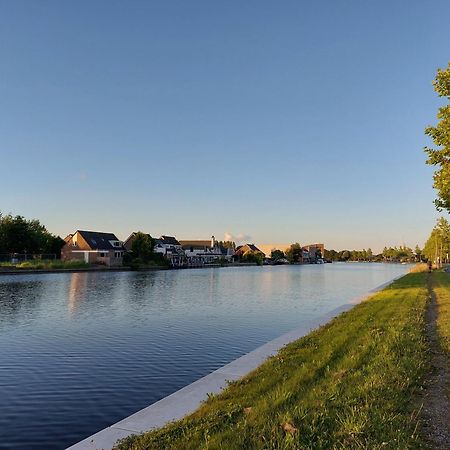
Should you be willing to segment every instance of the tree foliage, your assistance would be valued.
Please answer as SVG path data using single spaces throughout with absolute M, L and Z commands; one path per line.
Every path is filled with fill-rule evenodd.
M 302 248 L 300 244 L 299 243 L 295 243 L 290 245 L 290 247 L 286 250 L 285 255 L 290 264 L 297 263 L 302 261 Z
M 271 259 L 275 261 L 286 258 L 284 252 L 278 249 L 273 249 L 271 252 Z
M 425 147 L 425 150 L 428 155 L 427 164 L 437 166 L 433 178 L 434 182 L 433 186 L 438 192 L 435 204 L 438 210 L 446 209 L 450 213 L 450 103 L 439 108 L 437 116 L 438 122 L 436 126 L 430 126 L 425 129 L 425 134 L 430 136 L 436 148 Z M 436 77 L 433 82 L 434 88 L 440 97 L 450 100 L 450 61 L 446 69 L 438 69 Z
M 38 220 L 28 220 L 19 215 L 14 216 L 10 215 L 2 215 L 0 212 L 0 253 L 7 253 L 50 254 L 55 254 L 59 256 L 62 247 L 65 243 L 63 239 L 48 232 L 45 226 L 41 224 Z
M 227 249 L 232 249 L 233 251 L 236 249 L 236 245 L 234 241 L 218 241 L 218 245 L 222 248 Z
M 344 262 L 349 261 L 374 262 L 409 262 L 420 261 L 422 253 L 419 247 L 417 245 L 415 251 L 406 246 L 401 246 L 399 247 L 384 247 L 382 254 L 374 254 L 371 248 L 360 250 L 344 250 L 340 251 L 332 250 L 325 250 L 325 260 L 340 261 Z
M 131 250 L 132 250 L 132 259 L 140 262 L 145 264 L 148 263 L 154 259 L 154 241 L 152 237 L 148 234 L 140 232 L 137 232 L 134 237 Z
M 260 252 L 252 251 L 247 251 L 242 255 L 241 260 L 243 262 L 251 263 L 255 263 L 258 265 L 262 265 L 264 260 L 264 253 Z
M 439 266 L 445 262 L 449 262 L 450 250 L 450 226 L 448 222 L 445 218 L 442 217 L 437 220 L 437 222 L 424 246 L 423 253 L 428 260 Z

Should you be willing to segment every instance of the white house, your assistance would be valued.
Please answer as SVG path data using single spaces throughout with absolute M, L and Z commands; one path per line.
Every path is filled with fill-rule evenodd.
M 200 265 L 217 262 L 220 258 L 228 256 L 228 251 L 224 256 L 223 250 L 213 236 L 212 236 L 211 240 L 180 240 L 181 246 L 186 256 L 189 265 Z
M 155 243 L 154 252 L 163 254 L 167 258 L 172 266 L 176 267 L 180 267 L 186 264 L 186 256 L 179 241 L 175 237 L 163 235 L 159 239 L 155 239 Z

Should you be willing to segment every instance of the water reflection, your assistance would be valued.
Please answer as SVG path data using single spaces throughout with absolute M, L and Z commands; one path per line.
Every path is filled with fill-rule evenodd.
M 68 305 L 70 314 L 74 314 L 78 308 L 79 304 L 85 300 L 87 289 L 87 278 L 86 273 L 73 273 L 70 278 L 69 290 L 68 295 Z

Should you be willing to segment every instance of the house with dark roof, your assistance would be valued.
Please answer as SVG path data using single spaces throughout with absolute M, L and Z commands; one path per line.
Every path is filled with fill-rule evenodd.
M 61 253 L 61 259 L 64 261 L 76 260 L 85 262 L 91 264 L 101 264 L 110 267 L 121 266 L 123 262 L 123 257 L 125 250 L 123 242 L 118 239 L 115 234 L 111 233 L 98 232 L 81 230 L 78 230 L 74 233 L 69 235 L 64 239 L 66 243 L 62 248 Z
M 175 237 L 171 236 L 163 235 L 159 239 L 155 239 L 155 246 L 154 250 L 156 253 L 160 253 L 164 255 L 169 262 L 172 267 L 182 267 L 186 265 L 186 257 L 181 245 L 179 241 Z

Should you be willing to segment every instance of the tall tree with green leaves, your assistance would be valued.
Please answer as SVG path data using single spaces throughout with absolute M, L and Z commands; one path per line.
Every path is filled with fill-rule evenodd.
M 450 250 L 450 225 L 444 217 L 439 218 L 428 239 L 424 247 L 423 253 L 429 261 L 431 261 L 439 267 L 442 263 L 449 262 Z
M 63 239 L 48 232 L 45 226 L 35 219 L 31 220 L 27 220 L 23 216 L 3 215 L 0 212 L 0 253 L 6 253 L 51 254 L 59 255 L 62 247 L 65 243 Z
M 293 263 L 297 263 L 302 261 L 302 248 L 300 244 L 298 243 L 294 243 L 285 251 L 285 255 L 288 260 L 291 264 Z
M 285 256 L 284 252 L 278 249 L 273 249 L 271 252 L 271 259 L 275 260 L 276 261 L 285 258 Z
M 430 136 L 436 148 L 425 147 L 425 151 L 428 155 L 427 163 L 437 167 L 433 176 L 434 182 L 433 187 L 438 190 L 435 202 L 436 208 L 440 211 L 444 209 L 450 212 L 450 102 L 450 61 L 446 69 L 438 69 L 436 77 L 433 82 L 434 88 L 439 96 L 447 99 L 447 104 L 439 108 L 437 116 L 438 122 L 436 126 L 430 126 L 425 129 L 425 134 Z
M 138 260 L 143 263 L 149 263 L 153 259 L 154 255 L 154 241 L 152 237 L 148 234 L 141 232 L 137 232 L 134 237 L 131 250 L 132 250 L 132 256 L 134 260 Z

